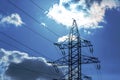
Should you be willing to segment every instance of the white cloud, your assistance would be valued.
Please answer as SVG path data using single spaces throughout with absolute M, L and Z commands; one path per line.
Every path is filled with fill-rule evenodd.
M 67 42 L 69 38 L 69 35 L 64 35 L 66 36 L 59 37 L 57 42 Z M 75 41 L 76 40 L 76 36 L 75 35 L 71 35 L 70 38 L 71 40 Z
M 1 18 L 0 23 L 5 24 L 3 23 L 12 24 L 18 27 L 19 25 L 20 27 L 23 23 L 24 25 L 24 23 L 21 18 L 19 14 L 15 13 L 12 14 L 8 16 L 2 17 L 2 20 Z
M 40 24 L 45 27 L 47 27 L 47 25 L 43 22 Z
M 50 64 L 48 64 L 46 59 L 41 57 L 31 57 L 26 53 L 18 51 L 8 51 L 4 49 L 0 49 L 0 55 L 1 53 L 0 58 L 0 78 L 1 76 L 0 80 L 7 80 L 8 77 L 8 80 L 48 80 L 57 79 L 61 76 L 63 76 L 62 72 L 61 71 L 58 73 L 57 73 L 52 65 L 53 64 L 48 63 Z
M 74 0 L 60 0 L 58 5 L 58 3 L 57 3 L 52 6 L 49 10 L 47 16 L 52 19 L 56 21 L 58 23 L 66 26 L 69 27 L 72 25 L 72 18 L 76 19 L 78 24 L 78 27 L 81 28 L 91 29 L 102 28 L 102 26 L 99 26 L 100 21 L 101 22 L 105 22 L 104 18 L 106 10 L 115 8 L 120 7 L 120 1 L 118 0 L 102 0 L 101 2 L 98 0 L 78 0 L 80 1 Z
M 89 30 L 84 29 L 84 33 L 89 35 L 92 34 Z
M 68 35 L 66 35 L 58 38 L 58 42 L 63 42 L 68 39 Z

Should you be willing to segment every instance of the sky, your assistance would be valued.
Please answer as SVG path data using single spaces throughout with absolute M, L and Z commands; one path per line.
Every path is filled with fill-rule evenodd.
M 88 40 L 93 44 L 94 52 L 94 56 L 98 57 L 100 61 L 101 68 L 100 70 L 96 70 L 96 64 L 93 64 L 83 65 L 83 73 L 91 76 L 93 80 L 119 80 L 120 78 L 120 71 L 119 66 L 120 68 L 120 61 L 119 63 L 120 57 L 120 20 L 120 0 L 23 0 L 0 0 L 0 80 L 48 80 L 59 79 L 63 74 L 60 68 L 59 72 L 58 73 L 52 64 L 46 62 L 50 61 L 54 61 L 61 57 L 62 57 L 59 48 L 54 45 L 54 43 L 58 42 L 62 42 L 68 38 L 69 31 L 72 26 L 73 19 L 75 19 L 79 28 L 80 36 L 81 37 Z M 85 50 L 86 53 L 89 54 L 89 51 Z

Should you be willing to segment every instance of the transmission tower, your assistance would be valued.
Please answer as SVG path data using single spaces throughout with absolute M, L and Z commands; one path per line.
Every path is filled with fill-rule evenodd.
M 100 69 L 100 64 L 99 66 L 100 60 L 99 62 L 98 58 L 91 56 L 83 55 L 82 52 L 82 48 L 84 47 L 88 47 L 91 53 L 93 53 L 93 46 L 90 41 L 86 40 L 81 38 L 80 35 L 76 21 L 77 20 L 73 20 L 73 23 L 72 27 L 68 36 L 69 36 L 68 39 L 67 38 L 64 42 L 58 43 L 54 43 L 58 48 L 59 46 L 59 50 L 60 49 L 63 56 L 63 57 L 53 62 L 51 62 L 55 68 L 58 73 L 59 71 L 59 69 L 57 69 L 57 66 L 66 66 L 68 70 L 66 72 L 68 73 L 64 74 L 64 76 L 59 78 L 59 80 L 92 80 L 92 78 L 88 76 L 84 75 L 83 76 L 82 69 L 82 64 L 88 64 L 95 63 L 97 64 L 97 68 Z

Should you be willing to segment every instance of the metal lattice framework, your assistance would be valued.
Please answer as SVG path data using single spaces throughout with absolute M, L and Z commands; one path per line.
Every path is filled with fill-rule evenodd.
M 79 35 L 78 27 L 76 21 L 77 20 L 73 20 L 73 24 L 69 34 L 69 38 L 65 41 L 61 43 L 53 43 L 57 46 L 58 46 L 61 51 L 61 52 L 63 56 L 63 57 L 53 62 L 51 62 L 55 68 L 58 73 L 60 71 L 57 68 L 57 66 L 66 66 L 68 67 L 68 71 L 67 74 L 65 74 L 63 78 L 59 79 L 62 80 L 62 79 L 65 80 L 65 76 L 67 76 L 67 80 L 92 80 L 92 78 L 88 76 L 82 74 L 82 64 L 88 64 L 95 63 L 99 64 L 101 62 L 97 59 L 99 58 L 83 55 L 82 54 L 82 47 L 88 47 L 91 53 L 93 53 L 93 46 L 90 41 L 80 38 L 80 33 Z M 100 66 L 100 65 L 97 66 L 99 70 Z

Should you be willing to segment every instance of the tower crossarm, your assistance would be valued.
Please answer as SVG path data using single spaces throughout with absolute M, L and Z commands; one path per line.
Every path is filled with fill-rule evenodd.
M 83 39 L 81 39 L 81 47 L 92 47 L 93 46 L 90 41 Z
M 81 64 L 89 64 L 96 63 L 100 63 L 100 60 L 99 62 L 98 58 L 90 56 L 82 55 L 81 59 L 82 57 Z M 52 63 L 57 65 L 58 66 L 67 66 L 68 64 L 68 60 L 63 60 L 67 57 L 69 56 L 67 55 L 57 60 L 52 62 L 48 62 L 48 63 Z
M 99 58 L 89 56 L 83 55 L 82 54 L 82 59 L 81 64 L 90 64 L 95 63 L 99 63 L 101 62 L 97 59 Z
M 68 44 L 64 43 L 55 43 L 53 44 L 57 46 L 61 49 L 68 49 Z
M 47 62 L 49 63 L 56 64 L 58 66 L 67 66 L 68 64 L 68 60 L 65 60 L 66 57 L 67 59 L 68 55 L 65 56 L 56 60 L 52 62 Z

